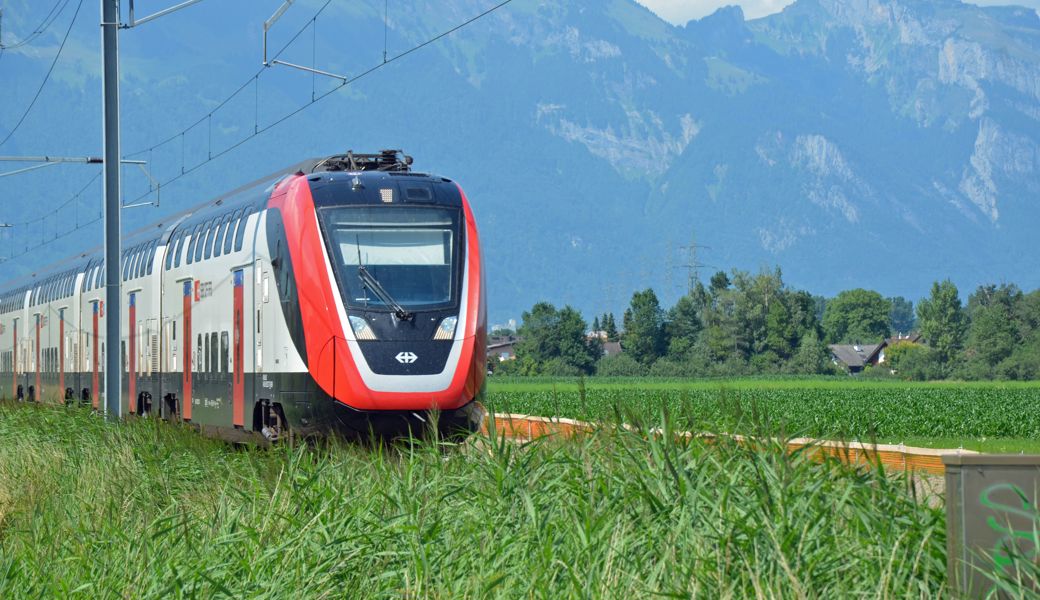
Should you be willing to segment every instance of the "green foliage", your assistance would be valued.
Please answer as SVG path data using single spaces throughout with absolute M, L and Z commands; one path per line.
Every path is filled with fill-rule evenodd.
M 830 353 L 826 345 L 819 339 L 814 331 L 810 331 L 800 341 L 797 351 L 785 370 L 789 373 L 809 375 L 826 374 L 834 374 L 835 368 L 830 357 Z
M 915 381 L 923 381 L 939 379 L 943 377 L 943 366 L 936 351 L 920 344 L 905 342 L 897 342 L 886 348 L 886 363 L 889 369 L 894 370 L 900 378 Z
M 608 341 L 617 342 L 620 338 L 619 331 L 618 331 L 613 313 L 605 313 L 601 322 L 602 327 L 607 336 Z
M 686 295 L 681 297 L 669 312 L 666 326 L 669 344 L 667 353 L 669 357 L 675 358 L 687 356 L 695 344 L 703 328 L 700 317 L 700 313 L 704 306 L 692 295 Z
M 891 307 L 889 315 L 889 324 L 892 332 L 907 334 L 914 331 L 916 323 L 913 302 L 901 296 L 887 298 L 890 303 Z
M 918 323 L 923 336 L 928 345 L 936 351 L 938 361 L 942 364 L 948 364 L 962 346 L 967 327 L 966 316 L 961 305 L 957 288 L 949 279 L 933 283 L 929 298 L 919 301 L 917 309 Z
M 827 302 L 822 321 L 822 325 L 827 341 L 831 343 L 877 343 L 890 335 L 889 323 L 890 303 L 876 292 L 859 288 L 841 292 L 833 299 Z
M 626 377 L 643 376 L 647 374 L 647 368 L 627 354 L 623 353 L 610 356 L 603 356 L 596 364 L 596 374 L 600 376 L 615 377 Z
M 724 431 L 754 435 L 753 414 L 790 435 L 837 439 L 885 439 L 897 442 L 904 437 L 1040 439 L 1040 411 L 1036 411 L 1038 384 L 948 383 L 921 383 L 902 381 L 869 381 L 844 376 L 830 380 L 812 379 L 757 379 L 730 381 L 668 381 L 642 379 L 599 383 L 599 379 L 589 379 L 584 398 L 572 387 L 557 385 L 548 390 L 536 384 L 510 385 L 503 389 L 492 388 L 489 402 L 493 411 L 553 415 L 587 420 L 610 419 L 619 408 L 633 421 L 646 421 L 666 409 L 675 419 L 676 427 L 691 431 Z
M 586 339 L 586 324 L 579 312 L 568 306 L 558 310 L 551 304 L 543 302 L 535 305 L 530 312 L 522 313 L 523 322 L 518 331 L 520 339 L 516 345 L 516 368 L 519 373 L 527 375 L 544 374 L 591 373 L 601 352 L 600 343 Z
M 944 512 L 916 499 L 905 476 L 812 461 L 806 453 L 789 454 L 780 443 L 766 443 L 752 451 L 724 440 L 715 444 L 612 428 L 576 440 L 556 439 L 521 445 L 477 435 L 458 450 L 423 442 L 397 448 L 366 448 L 330 442 L 296 448 L 236 448 L 201 438 L 190 429 L 142 420 L 113 427 L 88 412 L 22 405 L 4 408 L 0 421 L 0 493 L 4 529 L 0 541 L 0 596 L 6 599 L 181 598 L 585 598 L 700 597 L 707 590 L 728 598 L 942 597 L 946 594 Z
M 981 286 L 970 296 L 967 311 L 970 322 L 961 361 L 956 370 L 957 375 L 970 379 L 981 379 L 993 377 L 1000 364 L 1011 356 L 1020 341 L 1019 337 L 1023 332 L 1017 320 L 1017 306 L 1024 297 L 1015 285 L 1005 285 L 998 286 Z
M 729 288 L 731 284 L 729 277 L 724 271 L 717 271 L 710 279 L 710 291 L 713 296 L 715 296 Z
M 648 366 L 665 353 L 668 346 L 668 339 L 665 327 L 665 316 L 654 290 L 648 289 L 634 293 L 629 307 L 625 312 L 623 321 L 624 329 L 623 342 L 626 353 L 630 353 L 637 361 Z

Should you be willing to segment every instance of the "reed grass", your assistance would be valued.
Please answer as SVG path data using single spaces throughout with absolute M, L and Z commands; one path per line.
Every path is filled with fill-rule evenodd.
M 451 448 L 437 440 L 398 445 L 351 445 L 329 440 L 292 447 L 235 447 L 202 437 L 187 428 L 143 419 L 112 426 L 84 409 L 0 404 L 0 598 L 750 598 L 934 598 L 946 595 L 943 508 L 920 500 L 904 475 L 813 461 L 768 442 L 757 448 L 641 434 L 609 426 L 592 435 L 519 444 L 488 434 Z

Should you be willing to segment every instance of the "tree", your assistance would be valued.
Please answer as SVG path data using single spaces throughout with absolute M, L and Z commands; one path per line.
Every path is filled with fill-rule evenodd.
M 827 302 L 822 323 L 826 338 L 831 343 L 870 343 L 879 342 L 890 335 L 889 323 L 890 303 L 877 292 L 863 289 L 855 289 L 841 292 L 834 299 Z
M 668 343 L 663 310 L 655 293 L 650 287 L 643 291 L 634 293 L 629 307 L 625 313 L 623 322 L 624 332 L 622 342 L 626 352 L 641 363 L 648 366 L 665 353 Z
M 796 341 L 795 329 L 791 317 L 790 312 L 779 298 L 769 305 L 766 326 L 766 336 L 765 345 L 767 350 L 772 352 L 781 359 L 787 359 L 792 353 L 793 345 Z
M 568 305 L 558 311 L 551 303 L 541 302 L 522 315 L 523 322 L 519 329 L 520 340 L 516 346 L 518 369 L 521 374 L 532 375 L 545 373 L 550 374 L 587 373 L 591 373 L 601 352 L 600 345 L 589 341 L 586 336 L 587 325 L 578 311 Z
M 618 341 L 620 336 L 616 326 L 615 319 L 613 313 L 605 313 L 602 323 L 603 329 L 607 336 L 607 340 L 614 342 Z
M 729 288 L 731 282 L 727 274 L 723 271 L 718 271 L 710 278 L 710 291 L 713 296 Z
M 918 325 L 926 342 L 935 352 L 935 356 L 940 364 L 947 365 L 962 346 L 967 324 L 957 288 L 949 279 L 940 282 L 934 282 L 929 297 L 920 301 L 917 308 Z
M 787 370 L 792 373 L 801 374 L 821 374 L 832 373 L 834 369 L 828 349 L 815 331 L 810 331 L 801 338 L 797 350 L 788 363 Z
M 594 319 L 592 326 L 592 332 L 597 335 L 598 335 L 601 330 L 601 326 L 600 321 L 597 315 Z
M 667 333 L 669 338 L 668 355 L 674 358 L 685 357 L 690 350 L 696 343 L 699 335 L 703 328 L 699 314 L 701 308 L 694 296 L 688 294 L 680 298 L 674 307 L 669 311 L 667 325 Z
M 993 377 L 997 365 L 1011 356 L 1019 342 L 1020 328 L 1017 322 L 1018 312 L 1018 304 L 1022 301 L 1023 295 L 1017 286 L 1004 284 L 1000 286 L 979 286 L 974 294 L 969 297 L 967 312 L 969 323 L 963 355 L 963 363 L 958 366 L 958 375 L 962 374 L 969 379 Z
M 899 333 L 909 333 L 914 330 L 915 320 L 913 302 L 901 296 L 896 296 L 888 299 L 891 304 L 891 309 L 889 315 L 889 324 L 891 330 Z

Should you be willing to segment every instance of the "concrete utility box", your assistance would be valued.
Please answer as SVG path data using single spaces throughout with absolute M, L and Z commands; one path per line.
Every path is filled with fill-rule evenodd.
M 947 563 L 948 581 L 956 597 L 983 598 L 992 592 L 995 583 L 990 576 L 1002 572 L 1013 577 L 1016 570 L 1010 555 L 1014 553 L 1035 564 L 1038 559 L 1040 535 L 1040 455 L 947 454 L 943 456 L 945 472 L 947 519 Z M 1040 592 L 1040 583 L 1026 576 L 1025 586 Z

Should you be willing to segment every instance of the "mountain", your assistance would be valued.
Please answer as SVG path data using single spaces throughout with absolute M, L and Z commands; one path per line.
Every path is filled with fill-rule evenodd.
M 924 295 L 933 280 L 950 277 L 965 291 L 985 282 L 1012 281 L 1028 289 L 1040 285 L 1033 243 L 1040 210 L 1040 19 L 1031 8 L 973 6 L 952 0 L 799 0 L 780 13 L 748 22 L 735 6 L 677 28 L 631 0 L 515 1 L 478 22 L 380 69 L 164 188 L 160 207 L 127 210 L 128 225 L 144 223 L 302 158 L 340 151 L 401 147 L 416 158 L 416 166 L 458 179 L 473 203 L 485 246 L 492 320 L 514 317 L 540 299 L 572 304 L 589 314 L 622 309 L 634 289 L 652 286 L 670 303 L 685 289 L 693 242 L 703 269 L 781 267 L 788 283 L 825 295 L 856 286 L 916 298 Z M 122 34 L 124 148 L 145 148 L 214 111 L 187 134 L 147 154 L 153 176 L 164 181 L 339 84 L 281 67 L 270 68 L 223 107 L 218 103 L 259 67 L 261 24 L 279 2 L 247 12 L 208 2 Z M 96 154 L 100 134 L 96 14 L 80 21 L 52 82 L 23 128 L 1 151 L 11 154 Z M 384 46 L 384 4 L 333 2 L 289 48 L 282 59 L 337 73 L 357 74 L 380 62 Z M 390 8 L 386 41 L 390 57 L 487 9 L 492 3 L 445 0 Z M 68 198 L 92 174 L 71 165 L 0 180 L 0 192 L 25 199 L 4 208 L 7 222 L 23 220 Z M 12 51 L 0 59 L 0 79 L 19 84 L 0 110 L 0 133 L 18 117 L 48 61 Z M 100 239 L 97 224 L 0 266 L 4 274 L 13 276 Z M 321 5 L 302 1 L 272 31 L 272 48 L 281 46 Z M 98 193 L 92 189 L 76 206 L 81 221 L 97 215 Z M 128 199 L 147 189 L 144 177 L 127 169 Z M 23 248 L 36 225 L 10 231 L 11 249 Z M 45 222 L 43 237 L 72 228 L 71 216 Z M 24 0 L 5 11 L 5 39 L 19 10 L 33 4 Z

